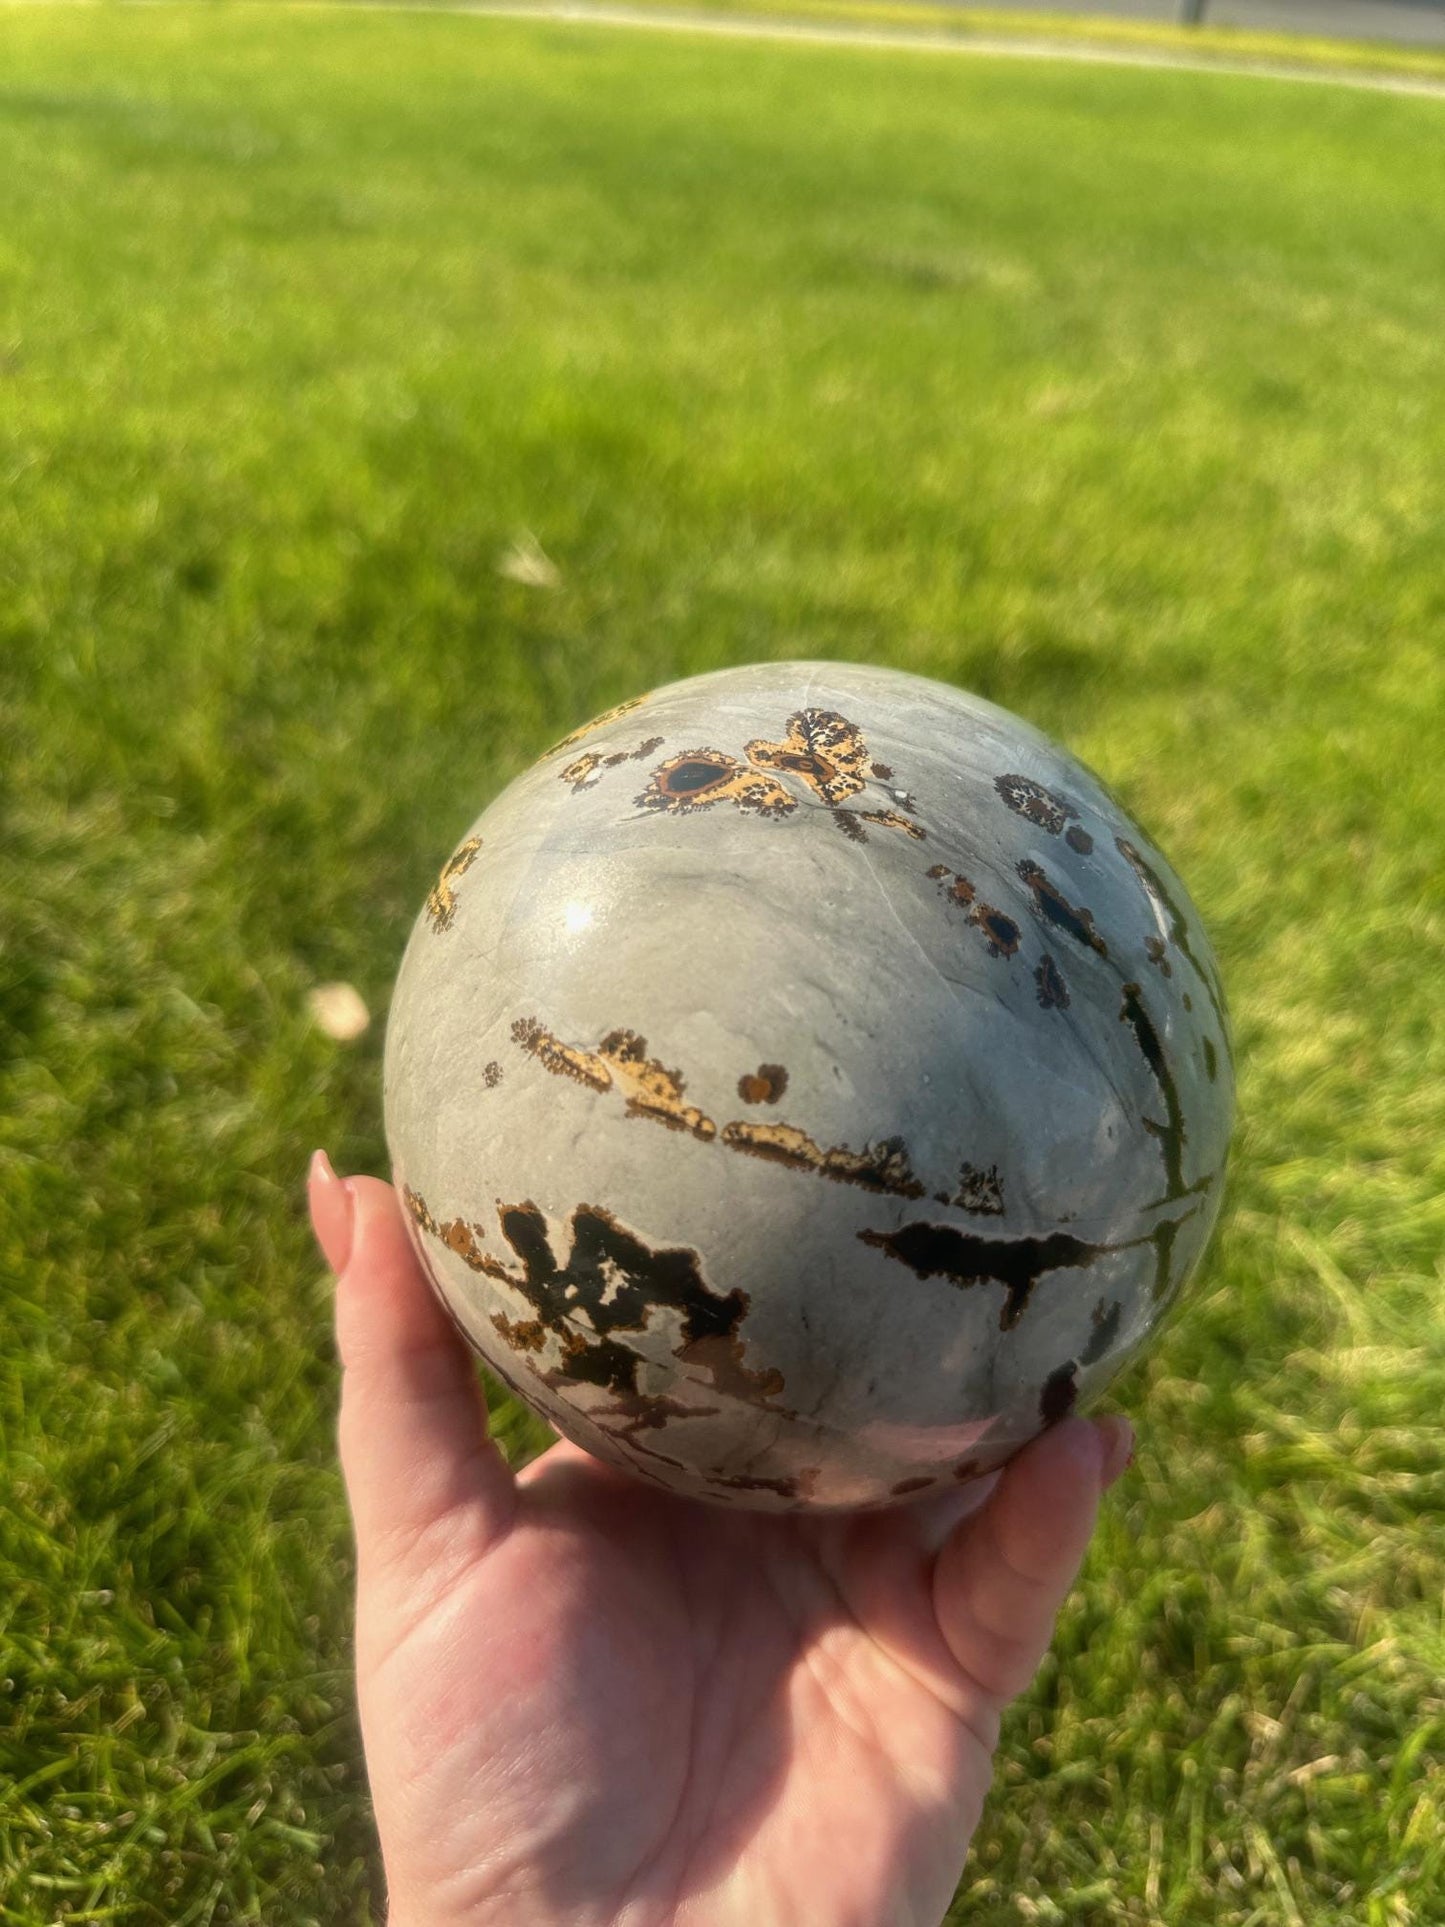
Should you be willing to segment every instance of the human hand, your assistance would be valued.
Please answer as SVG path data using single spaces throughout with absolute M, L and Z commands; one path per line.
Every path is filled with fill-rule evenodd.
M 357 1662 L 360 1718 L 395 1927 L 933 1927 L 949 1906 L 988 1787 L 1002 1708 L 1032 1680 L 1092 1531 L 1101 1494 L 1126 1466 L 1132 1444 L 1128 1421 L 1067 1419 L 1038 1438 L 999 1475 L 936 1501 L 864 1515 L 752 1514 L 709 1508 L 628 1480 L 564 1441 L 514 1477 L 490 1440 L 474 1362 L 417 1267 L 391 1187 L 369 1177 L 339 1181 L 318 1153 L 308 1187 L 314 1228 L 338 1279 L 336 1321 L 344 1372 L 339 1441 L 358 1544 Z

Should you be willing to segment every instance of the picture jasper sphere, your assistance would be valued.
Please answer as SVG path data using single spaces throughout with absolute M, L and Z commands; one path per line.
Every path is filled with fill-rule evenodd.
M 495 1373 L 560 1431 L 615 1467 L 701 1500 L 771 1509 L 863 1507 L 903 1499 L 995 1467 L 1049 1423 L 1094 1398 L 1141 1346 L 1201 1255 L 1219 1207 L 1233 1101 L 1231 1054 L 1218 972 L 1193 905 L 1161 855 L 1084 767 L 1014 715 L 951 687 L 886 669 L 808 662 L 762 664 L 681 681 L 613 709 L 559 743 L 488 806 L 444 868 L 411 937 L 390 1011 L 385 1074 L 388 1141 L 418 1254 L 455 1321 Z

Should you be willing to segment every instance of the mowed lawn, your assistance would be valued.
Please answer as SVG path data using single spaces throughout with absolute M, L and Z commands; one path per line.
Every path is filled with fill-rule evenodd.
M 343 1168 L 381 1169 L 380 1022 L 407 930 L 440 861 L 480 805 L 566 727 L 662 679 L 766 656 L 872 659 L 953 680 L 1024 712 L 1093 763 L 1172 854 L 1216 939 L 1236 1017 L 1241 1113 L 1229 1207 L 1211 1263 L 1155 1352 L 1116 1389 L 1143 1434 L 1038 1685 L 1007 1722 L 994 1796 L 958 1896 L 958 1922 L 1167 1922 L 1189 1927 L 1426 1927 L 1445 1918 L 1445 1213 L 1441 743 L 1445 725 L 1445 106 L 1314 86 L 683 38 L 453 17 L 203 8 L 0 11 L 0 888 L 0 1263 L 6 1276 L 0 1534 L 0 1920 L 150 1923 L 380 1921 L 383 1910 L 349 1681 L 350 1538 L 336 1469 L 328 1288 L 302 1216 L 305 1157 L 324 1142 Z M 331 978 L 357 984 L 378 1020 L 350 1047 L 311 1027 L 306 993 Z M 537 1430 L 494 1400 L 510 1451 L 535 1450 Z

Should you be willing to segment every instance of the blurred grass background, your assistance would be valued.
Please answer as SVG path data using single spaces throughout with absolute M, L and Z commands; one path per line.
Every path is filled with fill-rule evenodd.
M 344 978 L 381 1014 L 409 924 L 444 854 L 485 799 L 568 726 L 651 683 L 760 656 L 876 659 L 971 686 L 1055 732 L 1113 783 L 1186 875 L 1218 945 L 1236 1014 L 1242 1112 L 1229 1211 L 1209 1270 L 1155 1354 L 1118 1389 L 1144 1435 L 1041 1680 L 1007 1725 L 996 1790 L 956 1905 L 956 1920 L 1400 1927 L 1445 1920 L 1445 1368 L 1442 931 L 1445 110 L 1437 103 L 1221 78 L 740 44 L 442 17 L 260 9 L 11 9 L 0 12 L 0 804 L 0 1256 L 7 1280 L 0 1541 L 0 1920 L 355 1923 L 383 1917 L 349 1682 L 349 1538 L 336 1466 L 328 1290 L 302 1218 L 303 1163 L 324 1142 L 342 1167 L 380 1169 L 379 1026 L 348 1048 L 311 1027 L 308 990 Z M 554 587 L 519 582 L 509 560 L 535 540 L 557 567 Z M 537 1436 L 498 1400 L 514 1453 Z

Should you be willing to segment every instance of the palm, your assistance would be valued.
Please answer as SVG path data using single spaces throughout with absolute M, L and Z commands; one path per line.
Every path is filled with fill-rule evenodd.
M 531 1469 L 512 1531 L 483 1557 L 466 1560 L 416 1617 L 365 1626 L 361 1676 L 367 1732 L 392 1734 L 389 1771 L 375 1790 L 384 1833 L 419 1822 L 414 1854 L 427 1863 L 431 1921 L 666 1921 L 706 1894 L 708 1921 L 908 1921 L 942 1917 L 987 1783 L 989 1752 L 964 1722 L 965 1687 L 939 1633 L 927 1586 L 931 1565 L 906 1521 L 817 1522 L 717 1513 L 636 1489 L 565 1445 Z M 905 1847 L 911 1892 L 885 1891 Z
M 639 1487 L 563 1443 L 514 1480 L 483 1435 L 472 1365 L 416 1274 L 388 1191 L 353 1181 L 370 1247 L 347 1267 L 337 1315 L 348 1374 L 341 1435 L 359 1542 L 358 1667 L 364 1736 L 391 1891 L 392 1925 L 737 1923 L 741 1925 L 938 1922 L 945 1911 L 988 1785 L 999 1707 L 1031 1677 L 1089 1529 L 1102 1475 L 1124 1439 L 1073 1421 L 1031 1448 L 963 1526 L 964 1493 L 938 1506 L 847 1518 L 728 1514 Z

